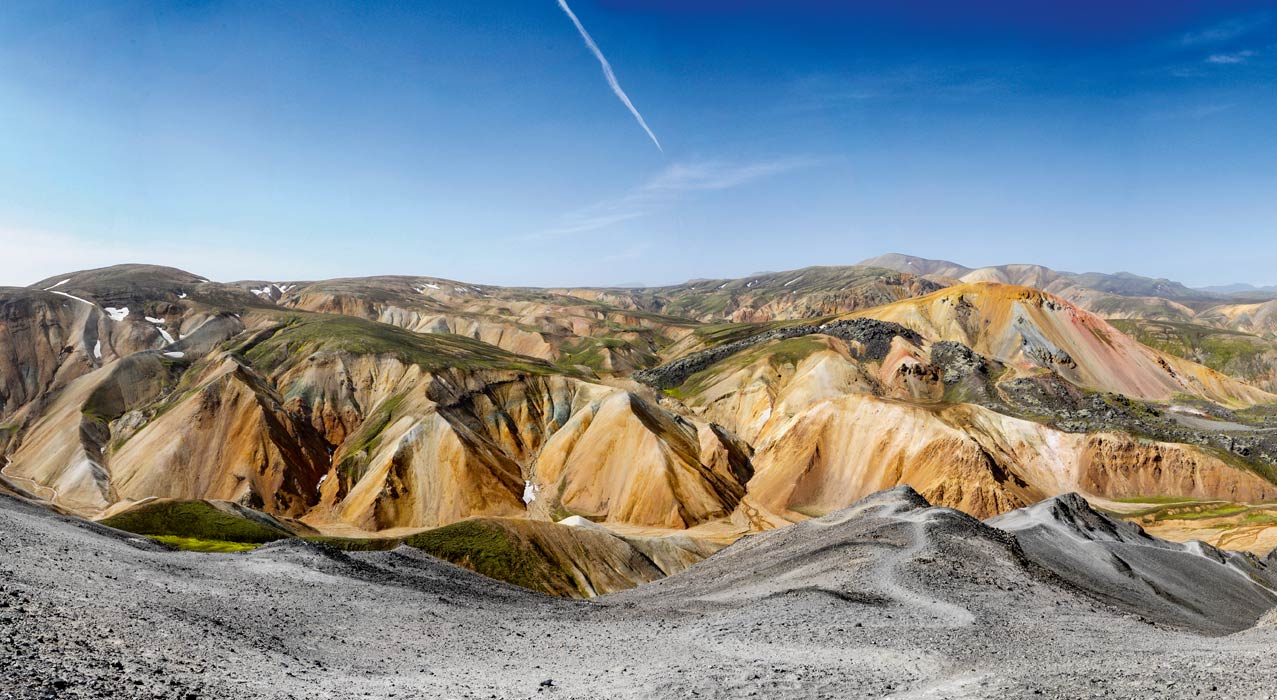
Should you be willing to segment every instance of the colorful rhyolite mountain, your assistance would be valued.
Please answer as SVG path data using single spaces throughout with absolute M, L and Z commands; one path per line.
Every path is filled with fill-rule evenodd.
M 1277 402 L 1264 388 L 1191 361 L 1181 345 L 1154 342 L 1143 327 L 1128 326 L 1145 345 L 1089 309 L 1129 298 L 1136 307 L 1175 309 L 1222 333 L 1260 333 L 1265 313 L 1158 280 L 1060 273 L 1028 266 L 978 269 L 889 255 L 870 266 L 810 269 L 647 289 L 519 289 L 414 277 L 222 284 L 171 268 L 124 266 L 59 275 L 27 288 L 0 289 L 0 449 L 4 458 L 1 487 L 86 516 L 149 523 L 187 502 L 214 502 L 218 514 L 260 511 L 286 530 L 347 542 L 420 538 L 468 566 L 487 560 L 448 549 L 438 531 L 553 558 L 557 593 L 593 595 L 679 570 L 743 534 L 833 512 L 883 488 L 907 483 L 933 502 L 986 518 L 1075 490 L 1116 508 L 1127 501 L 1256 503 L 1277 497 L 1277 447 L 1265 408 Z M 593 551 L 611 564 L 568 566 Z M 162 530 L 180 537 L 181 519 L 164 516 Z

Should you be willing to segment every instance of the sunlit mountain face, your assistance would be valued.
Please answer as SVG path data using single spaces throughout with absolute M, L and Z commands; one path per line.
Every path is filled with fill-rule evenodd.
M 1277 609 L 1277 289 L 1275 276 L 1277 8 L 1269 2 L 977 3 L 554 0 L 476 3 L 74 3 L 50 0 L 0 8 L 0 698 L 774 698 L 1267 697 Z

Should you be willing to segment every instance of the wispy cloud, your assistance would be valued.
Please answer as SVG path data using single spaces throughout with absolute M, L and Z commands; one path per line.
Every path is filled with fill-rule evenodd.
M 599 61 L 606 79 L 613 92 L 626 107 L 659 150 L 663 152 L 661 144 L 619 83 L 609 62 L 583 25 L 565 0 L 558 0 L 558 4 L 571 20 L 580 34 L 587 46 Z
M 981 66 L 958 66 L 938 67 L 919 64 L 895 68 L 876 73 L 842 74 L 825 73 L 808 75 L 794 82 L 792 88 L 795 95 L 780 108 L 786 112 L 808 112 L 851 107 L 857 108 L 874 103 L 909 100 L 944 101 L 961 101 L 984 98 L 993 93 L 1008 91 L 1014 87 L 1014 68 Z
M 1235 18 L 1215 24 L 1197 31 L 1184 34 L 1180 37 L 1180 44 L 1184 46 L 1197 46 L 1227 42 L 1251 33 L 1269 24 L 1272 18 L 1271 13 L 1264 12 L 1260 14 Z
M 566 215 L 558 226 L 546 231 L 529 235 L 528 239 L 545 239 L 558 238 L 607 228 L 616 224 L 646 217 L 671 206 L 681 199 L 694 193 L 726 190 L 782 173 L 814 165 L 819 161 L 812 158 L 787 158 L 747 163 L 728 163 L 713 161 L 672 164 L 654 177 L 620 197 L 605 200 Z
M 1229 65 L 1244 64 L 1252 57 L 1256 55 L 1256 52 L 1251 50 L 1244 50 L 1231 53 L 1227 53 L 1213 54 L 1206 58 L 1206 62 L 1219 65 Z
M 1188 105 L 1153 111 L 1144 116 L 1147 121 L 1192 120 L 1205 119 L 1233 109 L 1236 105 L 1232 103 L 1209 103 L 1205 104 Z

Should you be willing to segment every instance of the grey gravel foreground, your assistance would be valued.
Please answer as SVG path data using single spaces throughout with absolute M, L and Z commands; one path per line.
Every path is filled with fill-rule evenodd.
M 1128 609 L 1120 611 L 1024 559 L 1014 538 L 948 509 L 922 507 L 906 490 L 896 488 L 829 517 L 746 539 L 682 574 L 593 602 L 559 600 L 500 584 L 408 549 L 349 556 L 294 542 L 278 543 L 247 554 L 172 553 L 141 540 L 55 515 L 4 496 L 0 503 L 0 698 L 857 698 L 975 698 L 998 697 L 1117 698 L 1275 697 L 1269 666 L 1277 635 L 1266 626 L 1223 636 L 1207 636 L 1149 621 Z

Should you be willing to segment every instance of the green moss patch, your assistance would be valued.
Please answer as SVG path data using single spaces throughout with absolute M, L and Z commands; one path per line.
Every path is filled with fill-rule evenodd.
M 226 542 L 257 545 L 293 536 L 286 530 L 242 516 L 226 512 L 205 501 L 159 501 L 145 504 L 99 521 L 104 525 L 129 532 L 155 537 L 167 537 L 216 542 Z
M 540 360 L 511 353 L 489 344 L 459 335 L 442 333 L 420 334 L 386 324 L 353 317 L 312 314 L 290 316 L 270 332 L 260 334 L 229 349 L 243 354 L 254 368 L 269 369 L 299 361 L 320 352 L 339 352 L 353 355 L 390 356 L 431 372 L 454 368 L 505 370 L 541 375 L 562 373 L 561 369 Z
M 504 528 L 492 523 L 476 520 L 467 520 L 408 537 L 404 543 L 440 558 L 465 567 L 484 575 L 532 590 L 545 590 L 551 579 L 570 578 L 550 565 L 543 557 L 539 557 Z
M 165 535 L 147 535 L 153 539 L 185 551 L 222 553 L 247 551 L 257 548 L 261 544 L 195 538 Z

